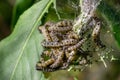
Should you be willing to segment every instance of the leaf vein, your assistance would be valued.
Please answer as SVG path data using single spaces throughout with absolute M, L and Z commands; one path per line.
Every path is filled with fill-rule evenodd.
M 53 2 L 53 0 L 50 0 L 46 5 L 45 9 L 43 9 L 43 11 L 40 15 L 40 16 L 36 21 L 34 24 L 33 28 L 32 29 L 28 35 L 28 37 L 27 37 L 23 46 L 21 49 L 20 54 L 17 60 L 14 68 L 11 75 L 10 80 L 12 80 L 15 73 L 15 71 L 21 58 L 23 54 L 23 52 L 32 34 L 36 27 L 38 23 L 41 19 L 42 17 L 49 7 Z

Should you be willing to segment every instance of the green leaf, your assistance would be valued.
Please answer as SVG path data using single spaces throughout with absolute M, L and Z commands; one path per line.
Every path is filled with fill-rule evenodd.
M 34 0 L 16 0 L 16 1 L 13 11 L 12 19 L 11 28 L 13 29 L 20 15 L 27 9 L 32 5 L 34 4 Z
M 39 59 L 39 54 L 41 54 L 42 50 L 43 50 L 41 45 L 40 44 L 43 39 L 42 34 L 41 36 L 38 30 L 38 25 L 42 24 L 41 23 L 41 19 L 43 16 L 47 11 L 50 6 L 53 2 L 53 0 L 42 0 L 31 7 L 31 8 L 24 12 L 25 13 L 21 15 L 12 34 L 8 37 L 0 42 L 0 80 L 44 80 L 44 76 L 43 76 L 42 72 L 36 70 L 35 65 L 36 67 L 36 63 Z
M 106 2 L 103 0 L 102 0 L 100 5 L 98 6 L 98 10 L 102 15 L 104 18 L 108 23 L 110 27 L 117 42 L 120 47 L 120 13 L 118 13 L 116 9 L 115 9 Z

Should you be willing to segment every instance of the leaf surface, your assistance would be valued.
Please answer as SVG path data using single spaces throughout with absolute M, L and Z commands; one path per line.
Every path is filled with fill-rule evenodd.
M 12 34 L 8 37 L 0 42 L 0 80 L 44 80 L 44 76 L 43 76 L 42 72 L 36 70 L 35 65 L 36 67 L 36 63 L 39 59 L 39 53 L 40 55 L 43 49 L 41 45 L 40 44 L 43 39 L 43 36 L 39 34 L 38 27 L 41 23 L 41 19 L 43 16 L 48 10 L 48 9 L 53 2 L 53 0 L 42 0 L 34 5 L 29 9 L 22 14 L 19 19 Z
M 117 10 L 112 7 L 114 6 L 109 5 L 106 1 L 102 0 L 100 5 L 98 6 L 98 10 L 102 15 L 107 22 L 113 33 L 113 35 L 116 41 L 120 48 L 120 13 L 118 12 L 117 11 Z
M 34 4 L 34 0 L 16 0 L 16 2 L 14 6 L 12 18 L 12 22 L 11 27 L 13 29 L 20 15 L 27 9 L 32 5 Z

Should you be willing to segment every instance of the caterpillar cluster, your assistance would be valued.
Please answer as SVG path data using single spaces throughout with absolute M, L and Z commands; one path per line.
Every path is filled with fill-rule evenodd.
M 81 31 L 82 35 L 80 34 L 81 35 L 76 34 L 73 30 L 73 21 L 68 20 L 64 20 L 56 23 L 50 22 L 45 23 L 45 25 L 39 27 L 40 32 L 43 34 L 45 39 L 43 40 L 41 44 L 45 49 L 41 55 L 41 59 L 36 65 L 36 69 L 42 71 L 46 72 L 50 72 L 58 70 L 68 69 L 69 67 L 70 66 L 76 64 L 78 65 L 87 64 L 89 63 L 89 60 L 87 58 L 87 56 L 91 55 L 89 54 L 90 52 L 85 50 L 82 48 L 83 44 L 87 41 L 89 37 L 84 37 L 84 35 L 88 29 L 86 29 L 87 27 L 85 28 L 85 30 L 83 26 L 83 31 Z M 94 28 L 92 33 L 91 34 L 92 39 L 96 45 L 101 47 L 103 46 L 99 38 L 100 32 L 100 22 L 96 22 L 96 24 Z

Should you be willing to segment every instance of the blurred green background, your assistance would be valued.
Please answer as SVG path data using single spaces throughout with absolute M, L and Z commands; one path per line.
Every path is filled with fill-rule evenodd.
M 15 2 L 15 0 L 0 0 L 0 40 L 8 36 L 11 32 L 10 28 L 12 17 L 12 12 Z
M 45 73 L 46 78 L 47 77 L 49 77 L 50 80 L 120 80 L 120 59 L 119 61 L 120 55 L 120 48 L 118 48 L 112 35 L 112 31 L 111 33 L 106 33 L 103 37 L 103 38 L 107 38 L 106 37 L 110 39 L 110 41 L 109 41 L 105 39 L 104 40 L 105 43 L 106 41 L 108 46 L 112 46 L 114 49 L 114 51 L 112 53 L 119 59 L 111 62 L 107 61 L 106 62 L 108 66 L 109 67 L 105 68 L 102 62 L 93 64 L 92 67 L 85 68 L 82 72 L 76 71 L 59 71 L 51 73 Z M 35 3 L 41 0 L 0 0 L 0 40 L 1 40 L 10 35 L 10 34 L 13 30 L 16 23 L 18 19 L 21 14 Z M 79 14 L 80 10 L 78 6 L 79 4 L 78 0 L 59 0 L 57 3 L 57 9 L 60 15 L 61 19 L 67 18 L 70 19 L 74 19 Z M 120 0 L 106 0 L 106 2 L 116 10 L 116 12 L 120 13 Z M 45 14 L 47 15 L 43 18 L 43 22 L 48 21 L 46 20 L 51 20 L 51 16 L 55 11 L 52 7 L 50 10 L 50 14 Z M 57 18 L 53 19 L 56 20 L 56 19 Z M 109 27 L 106 28 L 109 29 Z M 56 14 L 55 16 L 57 16 Z M 112 43 L 114 44 L 111 44 Z
M 36 2 L 38 1 L 36 0 L 0 0 L 0 40 L 1 40 L 9 35 L 12 31 L 19 17 L 22 13 Z

